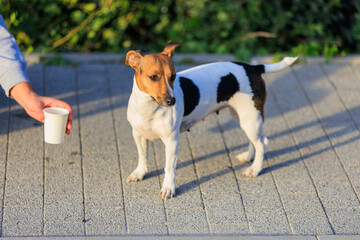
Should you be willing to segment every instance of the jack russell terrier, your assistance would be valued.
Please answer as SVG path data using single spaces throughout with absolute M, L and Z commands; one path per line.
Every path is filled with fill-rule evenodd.
M 264 80 L 260 74 L 279 71 L 291 65 L 297 58 L 286 57 L 280 62 L 272 64 L 258 65 L 252 65 L 236 62 L 219 62 L 201 65 L 187 70 L 176 73 L 172 59 L 175 49 L 181 46 L 170 41 L 163 51 L 158 54 L 143 55 L 140 51 L 129 51 L 126 56 L 126 65 L 131 66 L 135 71 L 132 93 L 129 99 L 127 114 L 127 118 L 132 127 L 132 131 L 139 157 L 137 168 L 127 177 L 127 182 L 141 181 L 148 170 L 147 165 L 147 146 L 148 140 L 161 139 L 165 146 L 166 161 L 165 166 L 165 175 L 161 192 L 161 198 L 166 199 L 175 196 L 175 173 L 178 156 L 179 133 L 184 131 L 189 130 L 193 125 L 207 116 L 224 108 L 229 107 L 233 116 L 240 124 L 250 141 L 247 151 L 236 156 L 242 162 L 249 162 L 254 159 L 253 164 L 242 173 L 249 177 L 256 177 L 261 170 L 266 146 L 268 141 L 263 131 L 264 109 L 267 94 Z

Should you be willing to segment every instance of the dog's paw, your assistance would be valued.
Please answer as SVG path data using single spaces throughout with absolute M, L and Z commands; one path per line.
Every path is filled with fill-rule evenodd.
M 169 198 L 173 198 L 175 195 L 175 186 L 173 187 L 162 187 L 161 192 L 161 198 L 165 200 Z
M 251 156 L 250 157 L 248 151 L 247 151 L 245 152 L 244 152 L 240 154 L 239 153 L 236 157 L 239 161 L 243 163 L 247 163 L 251 161 L 252 160 L 253 160 Z
M 258 176 L 259 173 L 261 169 L 259 170 L 258 170 L 253 167 L 250 167 L 248 168 L 244 171 L 241 173 L 245 176 L 250 177 L 254 177 Z
M 131 182 L 135 182 L 142 181 L 144 177 L 147 172 L 147 169 L 138 169 L 138 168 L 132 172 L 128 177 L 126 180 L 128 183 Z
M 169 198 L 173 198 L 175 195 L 175 185 L 174 181 L 170 181 L 170 180 L 168 181 L 164 180 L 163 186 L 161 190 L 161 198 L 165 200 Z

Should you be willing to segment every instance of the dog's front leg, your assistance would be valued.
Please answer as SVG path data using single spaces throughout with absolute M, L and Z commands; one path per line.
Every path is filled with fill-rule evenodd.
M 129 182 L 134 182 L 141 181 L 146 173 L 148 172 L 147 163 L 147 156 L 148 140 L 142 136 L 139 132 L 134 129 L 133 130 L 133 136 L 136 144 L 139 157 L 138 161 L 138 165 L 136 169 L 130 174 L 126 181 Z
M 165 170 L 165 175 L 162 188 L 161 191 L 161 197 L 164 199 L 170 198 L 174 196 L 175 194 L 175 176 L 176 166 L 178 158 L 178 149 L 179 137 L 179 133 L 176 133 L 175 136 L 168 139 L 163 140 L 165 147 L 166 162 L 164 172 Z

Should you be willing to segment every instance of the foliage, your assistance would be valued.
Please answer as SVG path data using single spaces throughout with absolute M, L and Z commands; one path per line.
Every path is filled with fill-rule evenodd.
M 22 50 L 28 52 L 36 51 L 41 52 L 122 52 L 132 49 L 141 49 L 145 51 L 160 51 L 169 40 L 182 44 L 184 52 L 205 53 L 234 53 L 240 60 L 245 60 L 252 54 L 267 54 L 285 51 L 306 56 L 324 54 L 329 57 L 339 53 L 350 52 L 360 52 L 360 47 L 356 43 L 360 41 L 360 2 L 356 0 L 314 0 L 310 1 L 296 0 L 225 0 L 221 1 L 203 0 L 190 1 L 186 0 L 137 1 L 131 0 L 98 0 L 94 1 L 76 0 L 0 0 L 0 10 L 10 30 L 16 38 Z

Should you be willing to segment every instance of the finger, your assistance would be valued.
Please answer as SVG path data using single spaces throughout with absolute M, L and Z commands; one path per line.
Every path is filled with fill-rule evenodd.
M 70 134 L 70 132 L 72 128 L 72 120 L 67 119 L 69 120 L 68 121 L 66 129 L 66 134 Z

